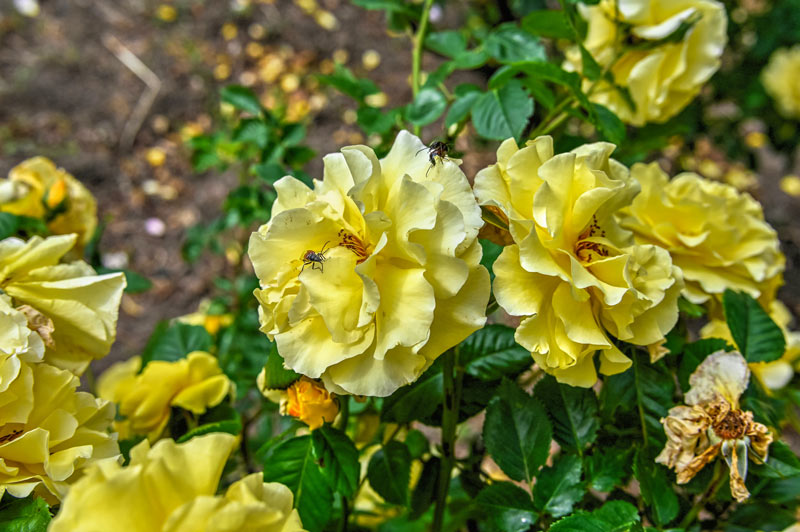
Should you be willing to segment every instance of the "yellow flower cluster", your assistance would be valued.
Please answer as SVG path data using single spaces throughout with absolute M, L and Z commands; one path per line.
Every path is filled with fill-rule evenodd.
M 131 450 L 129 466 L 123 467 L 115 460 L 102 461 L 87 471 L 86 475 L 73 486 L 48 530 L 52 532 L 107 532 L 111 530 L 123 530 L 127 532 L 159 532 L 201 530 L 224 532 L 302 532 L 303 527 L 296 510 L 292 509 L 293 495 L 286 486 L 276 483 L 264 483 L 260 472 L 251 474 L 231 484 L 223 495 L 215 495 L 227 458 L 236 446 L 236 438 L 230 434 L 214 433 L 194 438 L 181 445 L 171 440 L 161 440 L 151 448 L 146 439 Z
M 776 232 L 764 219 L 762 208 L 753 198 L 729 185 L 705 179 L 696 174 L 684 173 L 671 180 L 657 163 L 633 165 L 632 176 L 641 184 L 641 192 L 623 212 L 620 225 L 634 232 L 637 243 L 654 244 L 668 250 L 675 264 L 681 268 L 686 282 L 684 296 L 694 303 L 704 303 L 714 296 L 718 297 L 728 288 L 746 292 L 755 297 L 770 301 L 780 283 L 785 261 L 780 251 Z
M 97 209 L 96 200 L 81 182 L 46 158 L 42 157 L 35 157 L 24 161 L 10 171 L 8 179 L 0 181 L 0 211 L 39 219 L 45 222 L 51 233 L 59 235 L 75 233 L 79 236 L 75 246 L 75 256 L 80 257 L 84 248 L 92 238 L 97 226 Z
M 779 110 L 783 115 L 789 118 L 800 118 L 800 87 L 797 82 L 797 78 L 800 73 L 800 44 L 788 49 L 783 48 L 775 50 L 761 76 L 762 82 L 766 90 L 776 102 Z
M 18 498 L 34 492 L 52 503 L 62 498 L 70 485 L 78 479 L 86 466 L 98 460 L 118 456 L 117 435 L 107 432 L 114 416 L 114 405 L 77 390 L 80 376 L 92 360 L 107 354 L 115 337 L 119 303 L 126 284 L 124 274 L 99 275 L 83 261 L 66 262 L 66 257 L 81 256 L 80 247 L 94 232 L 94 200 L 80 183 L 44 158 L 34 158 L 12 169 L 10 179 L 0 182 L 0 211 L 42 218 L 53 232 L 72 233 L 45 238 L 34 237 L 26 241 L 12 237 L 0 241 L 0 499 L 6 492 Z
M 620 90 L 607 81 L 584 81 L 584 88 L 592 101 L 607 106 L 625 122 L 639 126 L 649 122 L 664 122 L 684 108 L 698 93 L 720 66 L 720 59 L 727 40 L 727 20 L 723 4 L 715 0 L 602 0 L 595 5 L 581 5 L 581 11 L 588 25 L 584 46 L 602 69 L 607 70 Z M 567 67 L 580 70 L 581 52 L 576 49 L 569 52 Z M 630 106 L 622 91 L 627 92 L 635 105 L 635 109 Z
M 628 368 L 631 362 L 619 349 L 609 335 L 633 344 L 646 345 L 661 341 L 677 320 L 677 299 L 683 287 L 680 270 L 674 266 L 667 250 L 651 245 L 634 245 L 631 235 L 619 226 L 615 216 L 619 209 L 630 204 L 639 189 L 626 167 L 609 157 L 615 146 L 605 143 L 588 144 L 565 154 L 554 154 L 552 138 L 539 137 L 520 149 L 513 139 L 506 140 L 497 151 L 497 163 L 479 172 L 475 180 L 475 193 L 480 203 L 500 209 L 508 219 L 513 245 L 506 246 L 493 267 L 495 273 L 494 292 L 498 302 L 509 314 L 522 317 L 515 340 L 530 351 L 541 368 L 563 382 L 579 386 L 592 386 L 597 379 L 593 357 L 596 351 L 600 353 L 600 372 L 614 375 Z
M 288 367 L 311 378 L 321 378 L 329 392 L 384 396 L 417 379 L 439 355 L 484 325 L 489 291 L 489 273 L 480 265 L 481 249 L 476 237 L 483 220 L 469 183 L 455 160 L 447 159 L 431 168 L 420 139 L 401 131 L 388 155 L 380 161 L 369 147 L 353 146 L 324 158 L 324 177 L 311 189 L 290 176 L 275 182 L 278 197 L 273 206 L 271 220 L 250 237 L 249 254 L 262 287 L 254 292 L 260 303 L 261 330 L 274 340 Z
M 146 435 L 151 442 L 160 437 L 169 420 L 171 407 L 178 407 L 198 415 L 204 413 L 207 409 L 220 403 L 231 392 L 233 384 L 220 369 L 216 358 L 208 353 L 196 351 L 174 362 L 154 361 L 148 363 L 141 372 L 141 357 L 135 357 L 116 364 L 105 371 L 98 381 L 98 393 L 100 397 L 119 404 L 119 413 L 124 419 L 115 421 L 113 426 L 123 440 L 138 434 Z

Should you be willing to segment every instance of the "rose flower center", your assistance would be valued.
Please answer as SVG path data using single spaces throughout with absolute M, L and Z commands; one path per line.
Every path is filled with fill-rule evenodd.
M 723 418 L 712 425 L 715 434 L 722 439 L 729 440 L 734 440 L 741 439 L 745 435 L 747 424 L 744 416 L 742 410 L 730 410 Z

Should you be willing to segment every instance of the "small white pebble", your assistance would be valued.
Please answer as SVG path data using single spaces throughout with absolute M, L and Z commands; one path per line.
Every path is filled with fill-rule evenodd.
M 145 220 L 145 230 L 149 235 L 154 236 L 160 237 L 164 235 L 166 230 L 166 226 L 164 222 L 158 218 L 152 217 Z

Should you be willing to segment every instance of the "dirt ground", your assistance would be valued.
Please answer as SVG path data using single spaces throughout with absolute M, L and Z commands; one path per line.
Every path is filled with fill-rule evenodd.
M 251 42 L 280 49 L 318 66 L 338 52 L 359 75 L 366 72 L 361 60 L 366 50 L 378 51 L 381 61 L 369 74 L 388 95 L 390 103 L 409 100 L 410 47 L 404 36 L 388 36 L 382 13 L 365 11 L 341 0 L 322 0 L 318 4 L 335 17 L 339 29 L 325 30 L 297 1 L 277 0 L 273 3 L 254 3 L 240 14 L 233 7 L 238 1 L 175 0 L 161 4 L 150 0 L 43 0 L 41 14 L 35 18 L 21 17 L 9 7 L 11 0 L 0 0 L 0 176 L 25 158 L 44 154 L 82 180 L 98 198 L 100 217 L 108 223 L 101 247 L 110 259 L 148 277 L 155 284 L 149 292 L 125 297 L 120 317 L 118 339 L 110 355 L 94 369 L 101 371 L 108 363 L 139 353 L 157 321 L 193 312 L 201 300 L 211 294 L 213 278 L 225 268 L 224 258 L 207 255 L 191 267 L 182 260 L 180 251 L 186 228 L 214 217 L 236 177 L 231 173 L 193 173 L 180 131 L 188 123 L 209 127 L 219 110 L 217 92 L 221 86 L 242 81 L 244 48 Z M 763 183 L 757 193 L 767 215 L 779 231 L 788 260 L 783 296 L 796 315 L 800 309 L 800 228 L 798 199 L 780 192 L 776 182 L 792 163 L 766 149 L 756 154 Z M 309 145 L 321 155 L 358 140 L 355 126 L 346 127 L 346 99 L 329 94 L 327 102 L 315 113 L 309 127 Z M 123 49 L 134 55 L 154 73 L 160 85 L 155 101 L 146 111 L 140 128 L 131 117 L 147 86 L 125 63 Z M 470 176 L 493 159 L 493 146 L 485 146 L 483 152 L 465 159 L 465 172 Z M 157 166 L 148 156 L 155 146 L 166 158 Z M 319 158 L 307 168 L 312 177 L 320 174 Z M 457 23 L 459 14 L 447 11 L 448 22 Z M 432 128 L 426 141 L 438 134 Z M 163 12 L 164 5 L 176 10 Z

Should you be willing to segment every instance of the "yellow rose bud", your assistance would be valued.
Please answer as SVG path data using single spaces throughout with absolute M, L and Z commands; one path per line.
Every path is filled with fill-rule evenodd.
M 590 387 L 597 381 L 593 354 L 599 353 L 601 374 L 612 375 L 626 370 L 631 362 L 618 348 L 611 337 L 642 346 L 657 343 L 675 325 L 678 316 L 677 299 L 683 286 L 680 270 L 674 266 L 667 251 L 652 245 L 634 245 L 630 234 L 620 227 L 615 216 L 620 208 L 629 204 L 639 188 L 626 167 L 609 157 L 616 147 L 607 143 L 587 144 L 565 154 L 554 154 L 552 137 L 539 137 L 520 149 L 512 138 L 503 142 L 497 152 L 497 163 L 482 170 L 476 175 L 474 190 L 479 202 L 490 209 L 501 211 L 507 220 L 513 244 L 506 246 L 494 264 L 494 292 L 497 302 L 507 313 L 523 318 L 514 336 L 517 342 L 528 349 L 539 366 L 562 382 L 577 386 Z
M 52 532 L 105 532 L 113 530 L 136 532 L 207 530 L 214 531 L 304 532 L 297 510 L 293 510 L 293 495 L 287 486 L 276 483 L 264 483 L 262 473 L 251 474 L 233 483 L 220 495 L 217 490 L 228 457 L 236 446 L 236 438 L 230 434 L 210 433 L 177 445 L 173 440 L 161 440 L 151 447 L 146 439 L 131 450 L 129 466 L 123 467 L 116 461 L 105 461 L 88 470 L 85 476 L 73 486 L 48 530 Z
M 65 199 L 67 195 L 67 186 L 65 180 L 59 178 L 48 190 L 46 194 L 46 204 L 50 209 L 54 209 L 60 205 Z
M 13 197 L 3 199 L 3 180 L 0 180 L 0 211 L 37 218 L 44 220 L 51 233 L 59 235 L 63 234 L 76 233 L 80 236 L 75 250 L 77 256 L 81 256 L 83 249 L 93 236 L 97 226 L 97 207 L 95 199 L 85 186 L 64 170 L 56 167 L 52 161 L 43 157 L 35 157 L 24 161 L 12 169 L 9 174 L 10 182 L 24 185 L 24 189 L 16 186 Z M 66 201 L 66 209 L 49 219 L 47 210 L 54 209 Z
M 727 41 L 727 20 L 724 5 L 716 0 L 602 0 L 596 5 L 581 5 L 581 11 L 588 25 L 584 46 L 603 70 L 607 68 L 615 83 L 627 91 L 635 105 L 635 109 L 630 106 L 622 92 L 606 81 L 584 80 L 584 88 L 592 101 L 607 106 L 625 122 L 639 126 L 647 122 L 663 122 L 681 111 L 699 92 L 702 87 L 719 68 L 721 56 Z M 581 72 L 581 52 L 576 47 L 567 54 L 567 67 Z
M 308 425 L 311 430 L 318 428 L 325 422 L 332 422 L 338 413 L 339 408 L 335 398 L 321 384 L 304 377 L 294 383 L 286 390 L 287 398 L 285 405 L 285 413 L 299 419 Z

